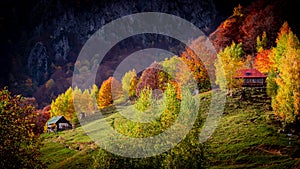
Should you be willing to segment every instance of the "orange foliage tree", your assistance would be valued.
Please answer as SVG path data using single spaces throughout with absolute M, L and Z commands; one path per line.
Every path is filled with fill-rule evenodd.
M 182 53 L 181 57 L 183 61 L 183 62 L 187 64 L 190 70 L 193 74 L 196 81 L 197 81 L 198 87 L 201 90 L 205 91 L 210 89 L 210 82 L 208 73 L 204 65 L 201 60 L 194 51 L 189 48 L 188 48 Z
M 271 67 L 273 63 L 270 59 L 269 56 L 269 55 L 271 52 L 271 50 L 262 50 L 261 52 L 257 53 L 257 54 L 254 61 L 254 67 L 261 72 L 265 74 L 269 73 L 271 69 Z
M 114 100 L 119 99 L 122 93 L 122 87 L 120 83 L 113 77 L 109 77 L 108 79 L 103 82 L 99 91 L 98 99 L 97 101 L 99 109 L 102 109 L 113 104 Z

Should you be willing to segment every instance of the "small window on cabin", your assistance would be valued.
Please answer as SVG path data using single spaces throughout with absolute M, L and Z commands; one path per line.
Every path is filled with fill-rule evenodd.
M 250 76 L 251 74 L 251 72 L 246 72 L 246 76 Z

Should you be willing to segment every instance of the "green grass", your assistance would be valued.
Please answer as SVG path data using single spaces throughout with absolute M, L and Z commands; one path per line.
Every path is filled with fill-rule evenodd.
M 241 101 L 237 98 L 227 98 L 224 113 L 218 127 L 210 138 L 204 143 L 206 147 L 205 153 L 209 162 L 209 168 L 296 168 L 300 166 L 299 152 L 300 142 L 299 137 L 293 136 L 290 145 L 288 136 L 282 133 L 278 133 L 279 128 L 272 120 L 272 112 L 269 110 L 270 106 L 270 100 L 263 95 L 252 95 L 252 98 Z M 93 168 L 93 157 L 97 155 L 98 149 L 93 142 L 84 131 L 81 126 L 75 130 L 70 130 L 57 133 L 46 133 L 42 135 L 44 145 L 42 149 L 43 154 L 42 159 L 48 163 L 48 168 Z M 117 124 L 113 122 L 120 122 L 120 113 L 110 114 L 116 111 L 112 108 L 108 108 L 105 118 L 94 121 L 88 124 L 91 128 L 97 124 L 97 130 L 89 132 L 98 132 L 101 134 L 107 134 L 104 128 L 100 128 L 104 121 L 112 126 Z M 200 102 L 200 110 L 199 114 L 202 118 L 206 117 L 210 104 L 211 92 L 207 92 L 194 97 Z M 131 107 L 122 106 L 117 111 L 130 111 Z
M 218 127 L 215 132 L 205 144 L 208 149 L 208 153 L 211 168 L 295 168 L 299 167 L 300 159 L 294 158 L 291 157 L 299 147 L 300 143 L 298 137 L 294 136 L 290 146 L 289 143 L 289 139 L 286 134 L 278 133 L 279 127 L 274 125 L 275 123 L 269 119 L 272 114 L 268 109 L 270 102 L 266 97 L 259 95 L 254 95 L 245 101 L 241 101 L 236 98 L 228 98 L 225 108 L 224 115 Z
M 92 157 L 97 153 L 96 146 L 92 140 L 87 136 L 81 127 L 79 128 L 56 133 L 45 133 L 41 136 L 43 140 L 43 146 L 41 150 L 43 155 L 42 160 L 46 162 L 48 168 L 92 168 L 93 160 L 92 162 Z

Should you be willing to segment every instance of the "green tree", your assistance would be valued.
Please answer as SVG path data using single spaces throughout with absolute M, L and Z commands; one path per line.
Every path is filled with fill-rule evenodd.
M 10 92 L 5 88 L 0 91 L 0 149 L 0 168 L 43 168 L 45 167 L 39 158 L 40 153 L 39 151 L 40 147 L 40 143 L 38 139 L 34 134 L 33 129 L 35 124 L 29 119 L 33 119 L 37 115 L 33 107 L 29 105 L 23 105 L 21 96 L 12 96 Z
M 174 85 L 173 85 L 169 83 L 167 85 L 166 91 L 165 89 L 164 96 L 165 108 L 162 113 L 160 121 L 162 125 L 162 128 L 163 130 L 167 128 L 172 125 L 172 124 L 176 119 L 180 109 L 180 101 L 181 100 L 177 99 L 177 92 Z
M 148 108 L 152 105 L 151 104 L 152 90 L 148 87 L 146 87 L 141 90 L 140 95 L 135 104 L 134 105 L 136 109 L 141 111 L 144 112 L 149 109 Z
M 93 100 L 96 99 L 97 101 L 99 91 L 98 87 L 95 83 L 90 90 L 90 96 Z
M 242 49 L 242 43 L 236 44 L 233 42 L 231 46 L 226 47 L 223 51 L 221 51 L 217 54 L 218 59 L 215 65 L 216 67 L 216 85 L 217 83 L 222 90 L 228 89 L 227 90 L 227 91 L 231 96 L 233 88 L 238 88 L 242 86 L 242 81 L 238 79 L 235 79 L 234 76 L 238 74 L 236 74 L 237 70 L 241 69 L 243 65 L 242 58 L 242 57 L 244 53 Z M 224 72 L 221 71 L 224 70 Z
M 267 93 L 270 97 L 274 98 L 272 97 L 276 96 L 277 92 L 278 86 L 275 79 L 276 79 L 277 75 L 276 71 L 272 69 L 269 73 L 267 79 L 266 78 L 267 84 Z

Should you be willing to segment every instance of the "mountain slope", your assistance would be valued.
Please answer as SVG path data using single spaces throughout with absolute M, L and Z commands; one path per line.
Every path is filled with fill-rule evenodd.
M 204 145 L 206 150 L 205 153 L 208 158 L 208 168 L 296 168 L 300 166 L 300 141 L 298 135 L 287 136 L 287 133 L 279 133 L 279 129 L 274 120 L 270 108 L 270 100 L 263 94 L 248 94 L 248 98 L 242 101 L 237 98 L 227 98 L 224 114 L 217 128 L 213 134 Z M 93 157 L 99 157 L 98 153 L 98 149 L 80 127 L 74 131 L 64 131 L 57 134 L 51 133 L 46 133 L 41 136 L 44 138 L 44 147 L 42 150 L 45 154 L 43 158 L 45 161 L 50 162 L 49 168 L 57 168 L 57 164 L 61 168 L 84 166 L 84 168 L 90 168 L 93 164 Z M 211 92 L 197 95 L 197 100 L 201 102 L 201 107 L 199 113 L 199 117 L 205 118 L 207 114 L 210 102 Z M 112 124 L 118 118 L 119 114 L 113 114 L 95 123 L 101 124 L 100 121 L 105 120 Z M 114 160 L 121 160 L 114 156 Z M 103 135 L 106 131 L 101 131 Z M 194 126 L 199 128 L 200 126 Z

